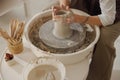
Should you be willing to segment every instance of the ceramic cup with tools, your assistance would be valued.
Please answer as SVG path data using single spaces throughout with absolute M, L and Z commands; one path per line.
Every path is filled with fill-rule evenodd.
M 11 53 L 16 54 L 20 53 L 24 50 L 23 49 L 22 37 L 24 30 L 24 22 L 18 22 L 20 21 L 14 19 L 14 21 L 13 19 L 11 23 L 10 24 L 10 36 L 7 31 L 1 28 L 0 29 L 0 33 L 2 37 L 6 40 L 8 44 L 8 48 Z

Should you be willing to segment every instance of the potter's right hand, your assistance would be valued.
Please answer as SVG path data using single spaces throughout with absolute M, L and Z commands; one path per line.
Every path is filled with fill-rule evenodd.
M 62 9 L 66 9 L 67 5 L 68 7 L 70 3 L 70 0 L 59 0 L 60 6 Z
M 67 6 L 63 9 L 62 7 L 58 6 L 53 6 L 52 9 L 52 18 L 55 22 L 55 20 L 59 20 L 61 17 L 55 14 L 60 10 L 71 10 L 69 8 L 69 6 Z
M 54 6 L 52 9 L 52 15 L 54 21 L 56 19 L 61 17 L 57 16 L 56 17 L 56 12 L 63 9 L 64 10 L 68 10 L 69 8 L 69 6 L 70 0 L 59 0 L 59 6 Z

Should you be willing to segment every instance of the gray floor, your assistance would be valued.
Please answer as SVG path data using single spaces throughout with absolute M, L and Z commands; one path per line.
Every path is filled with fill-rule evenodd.
M 9 23 L 11 19 L 16 18 L 17 18 L 21 20 L 25 20 L 24 12 L 23 7 L 24 6 L 17 8 L 16 8 L 8 13 L 2 16 L 0 16 L 0 27 L 2 27 L 6 29 L 7 30 L 9 30 Z M 112 80 L 119 80 L 120 78 L 119 74 L 120 76 L 120 48 L 119 50 L 120 46 L 120 37 L 116 40 L 115 45 L 117 52 L 116 51 L 117 56 L 115 61 L 113 71 Z M 2 52 L 5 48 L 7 46 L 6 41 L 2 38 L 0 36 L 0 53 L 2 53 Z

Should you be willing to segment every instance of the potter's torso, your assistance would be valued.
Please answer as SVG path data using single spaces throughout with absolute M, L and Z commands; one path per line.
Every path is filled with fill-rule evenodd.
M 116 21 L 120 21 L 120 0 L 116 0 L 116 8 L 117 12 L 116 17 Z

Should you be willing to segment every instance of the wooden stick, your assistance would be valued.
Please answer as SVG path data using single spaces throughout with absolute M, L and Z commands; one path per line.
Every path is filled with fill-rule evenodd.
M 6 31 L 2 29 L 0 29 L 1 35 L 3 38 L 12 44 L 13 43 L 14 45 L 15 41 L 8 35 L 7 31 Z
M 14 35 L 14 39 L 17 40 L 17 36 L 19 32 L 21 27 L 21 23 L 19 23 L 16 29 L 16 31 Z
M 14 20 L 14 24 L 12 32 L 13 31 L 12 39 L 13 38 L 14 39 L 15 38 L 16 30 L 19 24 L 19 21 L 18 20 Z
M 15 20 L 13 19 L 10 24 L 10 29 L 11 27 L 10 32 L 11 32 L 11 36 L 12 38 L 14 34 L 13 30 L 14 32 L 14 28 Z
M 2 28 L 0 26 L 0 36 L 2 36 Z
M 14 45 L 13 42 L 9 39 L 6 40 L 11 44 Z
M 10 38 L 10 37 L 6 31 L 2 29 L 0 30 L 2 31 L 0 31 L 3 38 L 7 39 Z
M 24 31 L 24 27 L 25 25 L 23 21 L 20 25 L 20 28 L 18 33 L 16 37 L 17 40 L 21 39 L 22 36 Z

